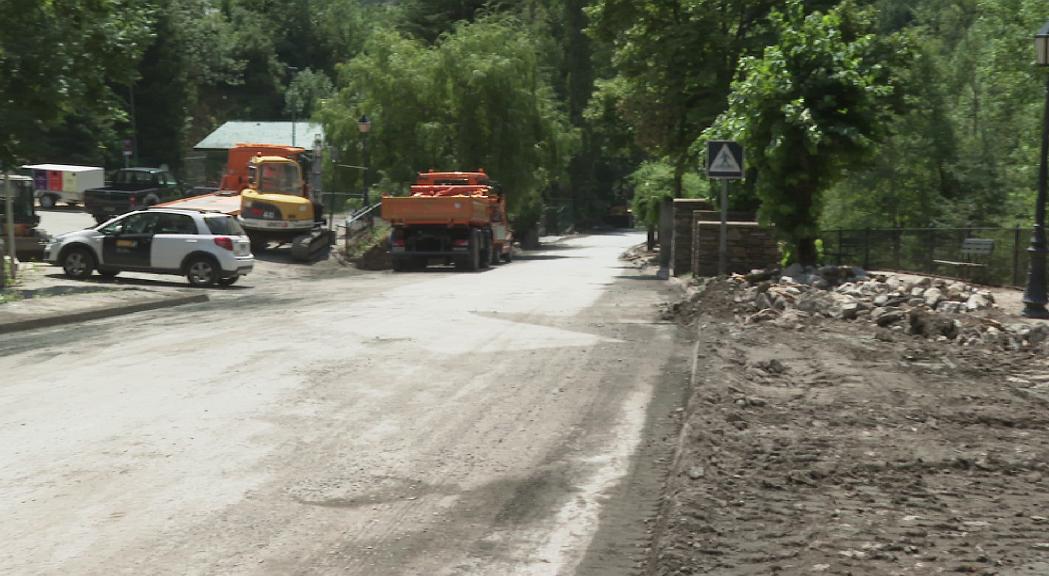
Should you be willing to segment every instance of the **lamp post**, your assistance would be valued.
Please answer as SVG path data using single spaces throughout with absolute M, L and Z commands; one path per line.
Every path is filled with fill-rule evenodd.
M 1025 305 L 1022 313 L 1024 317 L 1047 319 L 1049 315 L 1046 305 L 1049 300 L 1047 294 L 1046 273 L 1047 245 L 1045 227 L 1047 184 L 1049 177 L 1049 80 L 1047 80 L 1045 109 L 1043 117 L 1043 127 L 1035 218 L 1031 241 L 1028 251 L 1030 259 L 1028 281 L 1023 300 Z M 1041 67 L 1049 67 L 1049 22 L 1035 36 L 1037 65 Z
M 286 95 L 286 102 L 291 113 L 292 120 L 291 143 L 292 148 L 296 146 L 296 124 L 298 108 L 298 96 L 292 94 L 292 99 L 289 100 Z M 285 65 L 286 69 L 291 73 L 291 80 L 289 83 L 289 90 L 295 80 L 295 76 L 298 71 L 297 67 Z
M 368 179 L 369 175 L 369 160 L 368 137 L 371 127 L 371 122 L 367 115 L 362 115 L 358 122 L 358 127 L 359 131 L 362 136 L 363 174 L 363 208 L 366 209 L 370 206 L 369 197 Z

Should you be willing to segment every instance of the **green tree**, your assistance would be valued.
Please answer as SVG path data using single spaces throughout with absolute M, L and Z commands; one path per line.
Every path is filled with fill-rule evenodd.
M 596 0 L 587 11 L 591 21 L 590 29 L 596 38 L 612 46 L 612 60 L 617 76 L 616 82 L 600 82 L 598 90 L 612 89 L 620 112 L 632 126 L 639 145 L 653 157 L 666 157 L 674 167 L 674 195 L 682 195 L 682 178 L 694 165 L 689 149 L 696 136 L 710 125 L 725 108 L 733 76 L 740 56 L 756 50 L 765 43 L 767 34 L 763 25 L 769 10 L 780 2 L 774 0 Z
M 749 152 L 751 165 L 757 169 L 755 188 L 762 201 L 761 215 L 775 225 L 778 234 L 791 243 L 793 258 L 805 266 L 817 263 L 816 243 L 823 193 L 843 176 L 844 172 L 870 156 L 873 144 L 887 132 L 899 101 L 892 65 L 894 59 L 901 59 L 906 51 L 887 43 L 892 40 L 875 36 L 871 12 L 858 10 L 849 0 L 828 11 L 806 14 L 801 0 L 789 0 L 783 10 L 772 13 L 771 21 L 779 39 L 759 57 L 743 58 L 727 109 L 712 129 L 695 144 L 700 145 L 711 135 L 737 136 Z
M 135 66 L 147 42 L 150 8 L 132 0 L 51 1 L 29 0 L 0 0 L 0 11 L 4 16 L 4 24 L 0 29 L 0 123 L 0 164 L 9 167 L 34 156 L 45 146 L 47 132 L 59 125 L 75 111 L 98 118 L 96 125 L 107 125 L 121 120 L 125 114 L 118 105 L 111 86 L 130 84 L 135 76 Z
M 327 75 L 322 72 L 315 72 L 308 68 L 297 73 L 285 94 L 285 112 L 297 118 L 308 117 L 312 115 L 322 101 L 334 94 L 334 87 Z
M 363 113 L 373 119 L 370 136 L 371 165 L 387 178 L 403 185 L 412 182 L 417 171 L 433 168 L 474 170 L 482 167 L 504 185 L 516 225 L 523 230 L 535 227 L 539 216 L 540 192 L 552 182 L 562 178 L 577 141 L 537 59 L 536 41 L 518 19 L 511 16 L 489 16 L 472 23 L 461 23 L 434 46 L 390 30 L 378 32 L 369 40 L 361 54 L 340 68 L 338 95 L 320 112 L 329 140 L 342 150 L 342 156 L 358 157 L 360 137 L 355 120 Z

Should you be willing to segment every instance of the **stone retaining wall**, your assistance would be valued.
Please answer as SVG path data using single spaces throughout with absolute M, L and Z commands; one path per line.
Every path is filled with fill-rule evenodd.
M 728 272 L 744 274 L 754 269 L 764 268 L 778 263 L 780 257 L 777 244 L 771 229 L 763 227 L 755 222 L 730 221 L 727 226 L 728 260 L 727 264 Z M 720 235 L 720 215 L 717 221 L 708 221 L 698 220 L 694 222 L 694 232 L 692 268 L 696 276 L 718 276 L 718 258 Z

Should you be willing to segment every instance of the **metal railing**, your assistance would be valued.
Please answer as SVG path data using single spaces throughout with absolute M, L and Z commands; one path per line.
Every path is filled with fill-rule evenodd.
M 860 266 L 868 270 L 891 270 L 960 278 L 986 284 L 1006 286 L 1021 286 L 1025 283 L 1028 264 L 1027 248 L 1030 238 L 1030 230 L 1022 228 L 1000 228 L 972 227 L 968 228 L 933 228 L 849 229 L 828 230 L 821 233 L 824 260 L 829 263 Z M 960 262 L 965 260 L 961 252 L 963 241 L 967 238 L 990 239 L 995 243 L 991 254 L 975 261 L 982 265 L 978 267 L 952 266 L 941 261 Z

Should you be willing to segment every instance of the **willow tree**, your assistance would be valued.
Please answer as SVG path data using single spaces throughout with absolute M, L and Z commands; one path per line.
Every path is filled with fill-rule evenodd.
M 578 140 L 558 102 L 537 56 L 536 39 L 512 16 L 492 16 L 459 25 L 432 45 L 390 30 L 376 33 L 366 44 L 362 53 L 340 68 L 339 91 L 320 114 L 330 141 L 351 156 L 359 153 L 362 136 L 357 132 L 356 119 L 366 113 L 373 123 L 369 137 L 371 165 L 394 183 L 407 184 L 417 171 L 430 168 L 475 170 L 482 167 L 504 187 L 515 223 L 521 230 L 536 226 L 539 216 L 539 191 L 562 177 Z
M 791 244 L 791 259 L 805 265 L 817 264 L 816 244 L 823 193 L 844 175 L 845 170 L 858 165 L 871 155 L 875 143 L 885 135 L 900 102 L 893 64 L 902 60 L 907 52 L 899 38 L 881 37 L 873 33 L 873 12 L 859 9 L 849 0 L 828 11 L 806 14 L 802 0 L 789 0 L 781 11 L 774 11 L 770 19 L 778 41 L 766 48 L 762 56 L 742 59 L 729 101 L 729 108 L 696 144 L 716 135 L 740 138 L 748 152 L 750 165 L 757 170 L 756 191 L 762 202 L 761 217 L 774 224 L 779 235 Z

